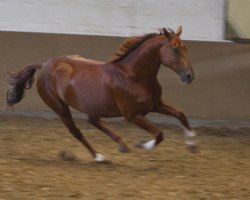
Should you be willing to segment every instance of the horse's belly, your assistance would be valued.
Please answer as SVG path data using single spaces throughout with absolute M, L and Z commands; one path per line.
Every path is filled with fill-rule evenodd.
M 136 107 L 138 111 L 138 113 L 142 114 L 146 114 L 152 111 L 152 110 L 154 106 L 153 101 L 149 100 L 147 101 L 141 101 L 140 103 L 140 101 L 136 103 Z
M 78 95 L 70 99 L 77 99 L 77 101 L 75 101 L 69 100 L 68 104 L 75 109 L 80 111 L 86 114 L 91 116 L 102 117 L 117 117 L 121 116 L 121 114 L 118 108 L 114 102 L 111 96 L 110 96 L 104 92 L 103 91 L 98 93 L 94 92 L 96 90 L 92 90 L 92 92 L 88 92 L 84 93 L 80 96 Z
M 118 108 L 115 106 L 109 104 L 105 104 L 97 102 L 93 102 L 89 103 L 87 102 L 85 103 L 80 105 L 79 107 L 75 108 L 84 113 L 91 116 L 102 117 L 117 117 L 121 116 L 121 114 Z

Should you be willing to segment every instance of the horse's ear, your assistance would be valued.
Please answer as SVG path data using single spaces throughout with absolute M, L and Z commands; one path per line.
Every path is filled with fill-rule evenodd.
M 179 26 L 176 32 L 176 35 L 180 36 L 182 32 L 182 26 Z
M 171 33 L 166 30 L 166 28 L 163 28 L 163 32 L 166 37 L 166 38 L 171 39 L 172 36 Z

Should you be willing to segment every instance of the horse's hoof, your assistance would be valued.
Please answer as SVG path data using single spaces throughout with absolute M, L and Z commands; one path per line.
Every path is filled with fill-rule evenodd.
M 98 153 L 96 153 L 95 158 L 95 162 L 103 164 L 110 164 L 111 162 L 111 161 L 106 159 L 102 154 Z
M 142 148 L 150 150 L 154 149 L 156 145 L 156 141 L 154 140 L 152 140 L 147 142 L 143 141 L 140 141 L 135 144 L 136 147 Z
M 119 144 L 118 146 L 118 150 L 122 153 L 128 153 L 129 152 L 129 148 L 126 146 L 122 144 Z

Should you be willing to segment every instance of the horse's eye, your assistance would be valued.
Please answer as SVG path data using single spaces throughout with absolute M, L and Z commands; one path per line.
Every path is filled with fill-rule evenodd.
M 175 47 L 171 50 L 173 50 L 174 54 L 179 54 L 179 49 L 176 47 Z

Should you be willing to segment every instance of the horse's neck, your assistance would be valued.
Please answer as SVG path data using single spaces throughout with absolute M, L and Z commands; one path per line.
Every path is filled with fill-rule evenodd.
M 129 54 L 125 59 L 121 61 L 121 64 L 127 68 L 127 69 L 135 79 L 141 80 L 148 81 L 156 79 L 157 74 L 160 66 L 160 52 L 159 54 L 161 44 L 159 43 L 155 44 L 151 43 L 146 43 L 148 44 L 144 44 L 140 47 L 134 51 Z

